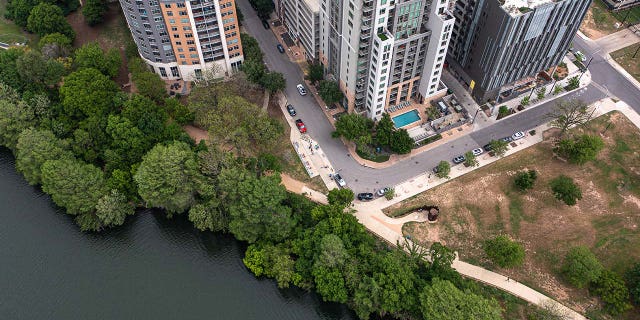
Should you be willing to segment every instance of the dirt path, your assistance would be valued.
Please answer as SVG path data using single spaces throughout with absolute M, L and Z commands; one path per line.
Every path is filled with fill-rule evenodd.
M 183 128 L 192 139 L 197 143 L 198 143 L 202 140 L 207 140 L 208 138 L 208 133 L 206 130 L 196 127 L 192 125 L 185 125 Z

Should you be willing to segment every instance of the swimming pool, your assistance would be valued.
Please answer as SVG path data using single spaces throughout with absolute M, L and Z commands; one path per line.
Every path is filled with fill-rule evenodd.
M 392 120 L 397 129 L 408 125 L 420 120 L 419 114 L 417 108 L 397 116 L 393 117 Z

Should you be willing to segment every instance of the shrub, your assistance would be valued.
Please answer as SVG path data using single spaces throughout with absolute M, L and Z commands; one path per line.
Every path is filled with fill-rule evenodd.
M 638 262 L 625 273 L 625 279 L 629 287 L 631 298 L 634 303 L 640 305 L 640 262 Z
M 550 185 L 555 197 L 559 200 L 563 201 L 566 204 L 571 206 L 576 204 L 578 200 L 582 199 L 582 195 L 581 190 L 573 181 L 573 179 L 563 175 L 561 175 L 551 181 Z
M 389 188 L 384 194 L 385 198 L 388 200 L 392 200 L 395 196 L 395 189 L 393 188 Z
M 567 158 L 570 162 L 581 165 L 589 161 L 592 161 L 596 159 L 597 155 L 604 147 L 604 142 L 599 136 L 582 135 L 574 139 L 562 139 L 555 148 L 556 152 L 560 155 Z
M 500 105 L 498 112 L 498 116 L 497 118 L 499 119 L 509 115 L 510 114 L 510 110 L 506 105 L 502 105 L 501 107 Z
M 474 152 L 469 151 L 464 154 L 465 158 L 464 165 L 467 167 L 475 167 L 479 165 L 479 163 L 476 157 L 473 153 Z
M 618 315 L 631 308 L 631 306 L 628 302 L 629 298 L 629 291 L 621 277 L 617 274 L 609 270 L 604 270 L 598 279 L 592 283 L 591 292 L 599 296 L 605 304 L 605 310 L 612 315 Z
M 570 249 L 566 256 L 562 267 L 562 271 L 567 280 L 573 285 L 579 288 L 583 288 L 591 282 L 599 278 L 604 268 L 595 256 L 587 247 L 582 246 L 578 246 Z
M 328 196 L 327 195 L 329 204 L 333 205 L 348 206 L 354 199 L 354 192 L 346 187 L 341 189 L 333 189 L 329 191 Z
M 505 268 L 509 268 L 522 265 L 524 260 L 525 252 L 522 245 L 510 239 L 505 234 L 486 241 L 484 245 L 484 249 L 489 259 L 499 266 Z
M 444 161 L 440 161 L 437 167 L 437 171 L 436 176 L 439 178 L 449 178 L 449 174 L 451 169 L 451 166 L 449 162 L 442 160 Z
M 537 172 L 534 170 L 531 170 L 527 171 L 522 171 L 517 173 L 514 181 L 515 185 L 520 191 L 524 191 L 533 188 L 534 183 L 537 178 Z

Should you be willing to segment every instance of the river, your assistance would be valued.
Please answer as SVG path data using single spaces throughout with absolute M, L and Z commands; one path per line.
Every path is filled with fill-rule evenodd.
M 242 264 L 244 245 L 228 235 L 198 232 L 183 216 L 168 221 L 161 212 L 150 210 L 139 211 L 134 217 L 128 217 L 124 226 L 97 234 L 81 233 L 70 218 L 52 203 L 49 197 L 38 189 L 28 185 L 14 167 L 14 160 L 8 149 L 0 149 L 0 318 L 7 319 L 278 319 L 357 319 L 354 313 L 343 305 L 322 302 L 318 295 L 297 289 L 279 290 L 271 279 L 256 279 Z

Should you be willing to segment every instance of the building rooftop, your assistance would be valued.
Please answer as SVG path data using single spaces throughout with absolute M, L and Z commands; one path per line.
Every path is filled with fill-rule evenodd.
M 525 13 L 531 10 L 540 5 L 553 2 L 557 2 L 559 0 L 499 0 L 502 4 L 502 8 L 511 15 L 513 16 Z
M 305 5 L 313 12 L 315 13 L 319 12 L 319 0 L 304 0 Z

